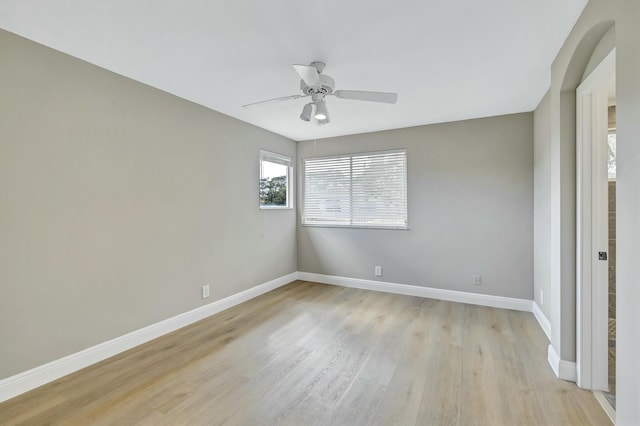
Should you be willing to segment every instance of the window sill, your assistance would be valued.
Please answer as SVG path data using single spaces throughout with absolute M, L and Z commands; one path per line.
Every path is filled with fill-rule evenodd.
M 259 206 L 259 209 L 262 210 L 293 210 L 293 207 L 279 206 Z
M 299 224 L 303 227 L 318 228 L 332 228 L 355 229 L 361 229 L 384 230 L 391 230 L 408 231 L 410 227 L 406 226 L 374 226 L 352 225 L 340 225 L 318 224 Z

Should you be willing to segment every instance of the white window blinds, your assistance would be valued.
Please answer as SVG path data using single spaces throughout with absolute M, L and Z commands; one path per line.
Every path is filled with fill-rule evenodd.
M 304 159 L 303 200 L 303 210 L 302 223 L 308 225 L 407 228 L 407 199 L 406 150 L 347 155 L 332 157 Z

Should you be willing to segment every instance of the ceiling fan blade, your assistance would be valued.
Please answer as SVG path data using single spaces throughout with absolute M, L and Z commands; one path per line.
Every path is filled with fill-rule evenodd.
M 303 97 L 307 97 L 309 95 L 292 95 L 288 96 L 261 101 L 244 105 L 241 106 L 244 108 L 248 108 L 259 105 L 278 102 L 289 100 L 298 99 Z
M 321 81 L 317 70 L 314 66 L 293 64 L 293 66 L 296 71 L 300 76 L 303 81 L 310 87 L 319 87 L 323 85 Z
M 398 97 L 397 93 L 383 92 L 362 91 L 346 90 L 339 90 L 334 93 L 336 97 L 344 99 L 349 99 L 366 101 L 388 103 L 392 104 L 396 103 Z

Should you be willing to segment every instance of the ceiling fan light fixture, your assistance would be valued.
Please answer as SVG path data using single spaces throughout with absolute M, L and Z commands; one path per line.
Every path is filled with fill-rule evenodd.
M 323 100 L 316 103 L 316 111 L 314 117 L 315 119 L 319 121 L 326 120 L 328 117 L 328 112 L 324 100 Z
M 323 119 L 317 119 L 316 122 L 318 126 L 320 126 L 325 125 L 330 123 L 330 118 L 328 112 L 326 112 L 326 117 Z
M 330 121 L 329 117 L 326 118 L 321 120 L 317 120 L 317 124 L 320 125 L 325 125 L 329 123 L 330 123 Z
M 308 103 L 304 105 L 302 112 L 300 116 L 300 119 L 307 122 L 310 121 L 312 112 L 312 103 Z

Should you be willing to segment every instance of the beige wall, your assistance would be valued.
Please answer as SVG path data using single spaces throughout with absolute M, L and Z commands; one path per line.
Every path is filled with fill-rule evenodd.
M 296 147 L 294 142 L 98 68 L 0 30 L 0 312 L 0 375 L 1 379 L 292 272 L 296 270 L 295 211 L 260 211 L 258 207 L 258 152 L 260 147 L 295 157 Z M 203 284 L 211 284 L 211 298 L 202 301 L 199 290 Z
M 476 120 L 417 127 L 298 143 L 298 165 L 302 158 L 347 153 L 406 148 L 408 157 L 408 210 L 409 230 L 339 229 L 300 226 L 298 230 L 298 267 L 300 271 L 511 297 L 532 300 L 533 289 L 533 113 L 525 113 Z M 383 266 L 383 278 L 374 277 L 374 265 Z M 482 286 L 472 285 L 472 275 L 482 275 Z
M 550 287 L 550 261 L 549 257 L 550 247 L 550 194 L 551 188 L 550 171 L 550 97 L 548 91 L 534 112 L 534 300 L 548 319 L 551 313 L 549 301 L 551 300 Z

